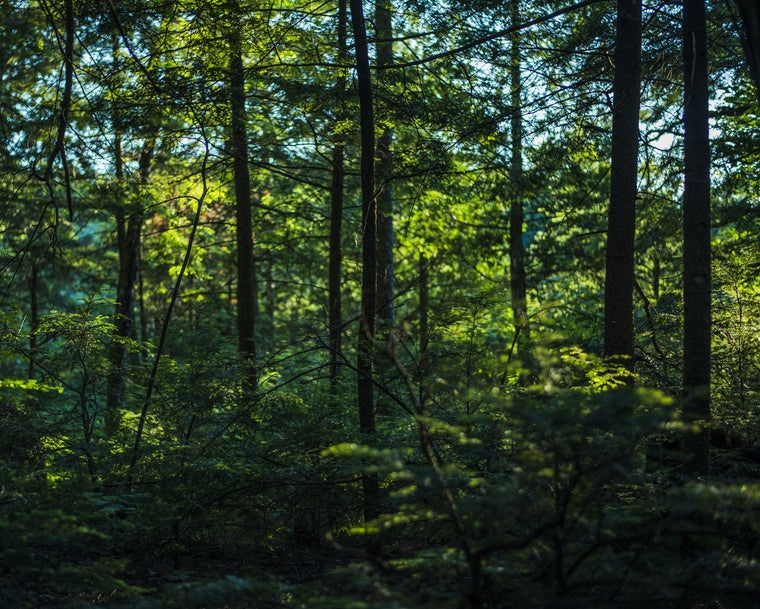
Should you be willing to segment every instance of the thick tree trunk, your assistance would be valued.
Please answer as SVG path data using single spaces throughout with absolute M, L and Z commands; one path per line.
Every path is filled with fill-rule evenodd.
M 710 167 L 706 17 L 704 0 L 685 0 L 683 16 L 684 87 L 684 163 L 685 171 L 683 213 L 683 234 L 684 238 L 683 261 L 684 330 L 683 389 L 685 395 L 684 418 L 687 423 L 701 422 L 701 432 L 686 434 L 685 449 L 686 469 L 692 473 L 705 474 L 709 468 L 709 434 L 704 425 L 710 418 L 711 306 L 710 199 Z
M 376 181 L 378 185 L 377 201 L 377 310 L 381 331 L 386 331 L 393 327 L 395 320 L 395 272 L 393 210 L 394 205 L 392 176 L 393 168 L 392 150 L 393 130 L 386 125 L 377 141 L 376 158 Z M 376 48 L 379 98 L 383 99 L 385 91 L 384 83 L 387 79 L 388 69 L 393 65 L 392 21 L 391 4 L 390 0 L 379 0 L 376 4 L 375 18 L 377 41 Z M 384 107 L 389 107 L 387 102 Z
M 342 230 L 345 168 L 344 164 L 345 146 L 343 135 L 339 132 L 333 145 L 332 164 L 329 258 L 328 283 L 328 322 L 330 357 L 330 386 L 332 395 L 337 395 L 338 368 L 342 350 L 341 342 L 342 336 L 341 286 L 342 262 Z M 339 0 L 338 5 L 337 25 L 338 41 L 338 61 L 342 66 L 348 63 L 347 39 L 347 0 Z M 342 69 L 336 81 L 336 119 L 339 126 L 345 117 L 346 78 Z
M 237 315 L 238 349 L 243 364 L 243 400 L 252 399 L 255 395 L 258 382 L 256 363 L 256 344 L 255 331 L 258 306 L 258 293 L 252 219 L 252 201 L 247 142 L 245 80 L 242 49 L 242 26 L 238 17 L 231 27 L 229 37 L 230 71 L 231 144 L 234 180 L 237 254 Z M 236 2 L 232 14 L 239 17 Z
M 634 251 L 636 212 L 641 62 L 641 47 L 642 9 L 641 0 L 618 0 L 617 32 L 616 36 L 612 139 L 611 183 L 607 233 L 604 324 L 604 357 L 622 365 L 632 374 L 634 367 L 633 313 L 634 267 Z M 627 376 L 625 380 L 632 381 L 632 376 Z
M 361 0 L 350 0 L 351 16 L 356 52 L 356 62 L 360 111 L 362 215 L 363 238 L 362 243 L 362 294 L 358 338 L 358 385 L 357 389 L 360 430 L 369 438 L 375 431 L 374 391 L 373 382 L 373 345 L 375 329 L 376 289 L 376 237 L 375 160 L 374 111 L 366 28 Z M 364 475 L 364 518 L 371 521 L 378 513 L 379 485 L 375 475 Z

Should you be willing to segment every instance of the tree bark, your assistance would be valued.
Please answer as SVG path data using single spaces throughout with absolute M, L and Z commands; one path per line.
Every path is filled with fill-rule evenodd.
M 394 205 L 392 180 L 393 166 L 392 148 L 393 132 L 389 126 L 385 126 L 377 141 L 376 155 L 377 213 L 377 312 L 381 329 L 386 331 L 393 327 L 395 320 L 395 273 L 393 209 Z M 376 49 L 379 98 L 382 100 L 389 68 L 393 65 L 393 34 L 391 4 L 390 0 L 379 0 L 376 4 L 375 18 L 377 42 Z M 384 107 L 390 107 L 385 102 Z
M 604 353 L 606 358 L 623 366 L 632 373 L 634 369 L 633 297 L 634 283 L 634 250 L 636 215 L 641 61 L 642 0 L 618 0 L 613 110 L 610 201 L 608 211 L 605 288 L 604 331 Z M 633 375 L 626 375 L 625 380 L 632 383 Z
M 711 417 L 710 392 L 711 330 L 711 263 L 710 240 L 710 167 L 706 13 L 704 0 L 685 0 L 683 12 L 684 102 L 684 165 L 683 236 L 684 240 L 683 259 L 684 334 L 683 375 L 683 389 L 685 400 L 683 415 L 686 423 L 701 425 L 698 433 L 686 433 L 684 446 L 686 470 L 696 474 L 707 474 L 709 467 L 709 434 L 704 425 Z
M 255 332 L 258 307 L 258 292 L 252 218 L 252 201 L 247 142 L 245 79 L 242 46 L 242 29 L 240 11 L 237 2 L 233 2 L 231 14 L 234 21 L 229 34 L 230 74 L 231 142 L 234 181 L 237 258 L 237 315 L 238 349 L 242 361 L 243 371 L 242 387 L 244 400 L 250 400 L 255 396 L 258 380 L 256 364 L 256 343 Z
M 342 336 L 341 281 L 342 267 L 342 228 L 344 193 L 345 163 L 345 145 L 341 124 L 346 116 L 345 104 L 346 90 L 346 79 L 344 70 L 340 70 L 336 82 L 336 120 L 338 127 L 332 152 L 332 167 L 330 221 L 328 288 L 328 323 L 330 358 L 330 389 L 333 396 L 337 394 L 338 368 L 342 350 Z M 338 63 L 345 66 L 348 62 L 347 35 L 347 0 L 339 0 L 337 20 L 338 48 Z
M 361 161 L 362 225 L 362 294 L 358 338 L 357 366 L 358 372 L 358 385 L 357 389 L 360 430 L 369 439 L 375 431 L 373 372 L 373 345 L 375 329 L 376 289 L 376 236 L 375 161 L 374 111 L 366 28 L 361 0 L 350 0 L 351 18 L 356 50 L 356 63 L 360 112 Z M 378 515 L 379 482 L 375 475 L 365 475 L 363 479 L 364 493 L 364 518 L 369 521 Z

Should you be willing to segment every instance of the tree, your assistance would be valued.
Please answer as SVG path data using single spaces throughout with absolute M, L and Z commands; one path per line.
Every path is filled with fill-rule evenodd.
M 377 204 L 375 189 L 375 130 L 374 109 L 367 37 L 364 14 L 361 0 L 350 0 L 352 28 L 354 36 L 360 112 L 361 167 L 362 231 L 362 261 L 361 304 L 358 333 L 357 355 L 358 407 L 361 432 L 369 438 L 375 431 L 373 358 L 375 325 L 377 264 L 376 253 Z M 372 520 L 377 514 L 379 489 L 377 475 L 365 475 L 363 479 L 364 489 L 364 520 Z
M 129 352 L 126 344 L 133 336 L 135 321 L 135 289 L 138 276 L 144 211 L 139 200 L 136 205 L 129 207 L 127 216 L 121 208 L 116 213 L 119 269 L 118 273 L 115 318 L 115 328 L 111 351 L 111 371 L 108 378 L 106 413 L 106 434 L 111 438 L 118 428 L 120 415 L 119 410 L 123 408 L 126 384 L 125 369 Z M 151 137 L 146 139 L 140 153 L 139 164 L 139 182 L 144 185 L 148 183 L 155 144 L 155 139 Z M 123 179 L 123 164 L 117 131 L 116 160 L 116 176 L 119 188 Z
M 385 116 L 381 133 L 377 140 L 376 158 L 377 208 L 377 310 L 384 331 L 389 331 L 395 321 L 395 277 L 393 207 L 393 158 L 392 154 L 393 130 L 389 120 L 389 116 Z M 376 34 L 376 66 L 378 77 L 378 98 L 386 101 L 381 107 L 389 107 L 391 103 L 390 78 L 390 70 L 393 65 L 393 32 L 391 4 L 390 0 L 379 0 L 376 4 L 375 16 Z
M 511 150 L 510 175 L 514 191 L 510 208 L 509 227 L 510 293 L 516 344 L 524 343 L 530 331 L 530 327 L 527 309 L 527 292 L 523 227 L 525 219 L 523 199 L 523 148 L 521 88 L 521 42 L 519 30 L 515 30 L 511 37 L 510 67 L 511 105 Z M 520 0 L 511 0 L 511 21 L 513 26 L 520 23 Z
M 686 467 L 691 473 L 706 474 L 709 468 L 709 432 L 706 427 L 711 415 L 710 391 L 711 337 L 711 231 L 710 208 L 710 160 L 706 12 L 704 0 L 685 0 L 683 11 L 684 111 L 683 272 L 683 293 L 684 307 L 683 330 L 683 390 L 685 398 L 683 413 L 686 423 L 700 426 L 695 430 L 687 430 L 685 446 Z
M 330 213 L 329 257 L 328 270 L 328 330 L 329 334 L 331 391 L 334 395 L 337 390 L 338 364 L 342 349 L 341 341 L 342 331 L 341 285 L 342 253 L 342 234 L 345 170 L 345 136 L 344 132 L 346 116 L 346 80 L 344 68 L 340 68 L 335 84 L 336 118 L 336 131 L 332 154 L 330 198 L 331 202 Z M 348 17 L 346 0 L 338 0 L 337 25 L 338 64 L 344 66 L 348 64 L 347 36 L 347 21 Z
M 624 366 L 631 374 L 634 369 L 633 301 L 637 182 L 641 64 L 642 5 L 640 0 L 618 0 L 615 52 L 615 74 L 613 86 L 612 148 L 609 207 L 608 211 L 605 284 L 604 351 L 605 357 Z
M 243 389 L 245 399 L 253 398 L 258 384 L 258 373 L 256 367 L 256 322 L 258 307 L 258 286 L 254 248 L 251 187 L 248 152 L 245 76 L 242 45 L 243 35 L 243 13 L 238 0 L 231 0 L 230 5 L 230 30 L 228 35 L 230 87 L 231 131 L 230 144 L 232 155 L 234 182 L 237 256 L 237 314 L 238 348 L 244 370 Z
M 620 172 L 618 118 L 608 102 L 614 88 L 616 112 L 624 99 L 609 67 L 614 44 L 614 5 L 605 1 L 417 0 L 393 5 L 392 36 L 371 3 L 126 0 L 106 3 L 120 18 L 119 53 L 112 55 L 113 21 L 93 1 L 4 2 L 8 36 L 0 38 L 0 607 L 750 607 L 757 594 L 760 117 L 729 29 L 714 29 L 711 77 L 721 87 L 713 107 L 714 426 L 733 424 L 747 441 L 717 453 L 721 467 L 697 484 L 668 467 L 632 478 L 620 475 L 633 444 L 669 435 L 676 417 L 671 396 L 680 391 L 683 164 L 669 143 L 682 125 L 681 77 L 672 81 L 682 39 L 666 34 L 681 14 L 680 3 L 662 3 L 646 13 L 637 175 L 635 272 L 641 279 L 635 320 L 637 391 L 607 391 L 621 376 L 601 355 L 610 157 Z M 142 347 L 153 359 L 128 368 L 117 434 L 103 428 L 110 374 L 124 369 L 109 348 L 129 342 L 126 325 L 114 331 L 113 302 L 132 299 L 136 244 L 140 240 L 141 311 L 157 330 L 146 332 Z M 262 302 L 251 362 L 259 373 L 255 402 L 241 392 L 239 227 L 248 238 L 257 227 L 253 263 L 276 280 L 276 296 Z M 379 237 L 382 190 L 392 182 L 394 214 L 395 302 L 399 324 L 382 337 Z M 66 141 L 73 220 L 65 212 L 67 171 L 57 155 L 49 182 L 41 178 L 56 144 L 66 70 L 66 6 L 78 9 Z M 522 352 L 534 383 L 503 382 L 504 351 L 530 331 L 529 352 Z M 357 364 L 356 399 L 344 391 L 337 364 Z M 392 128 L 390 182 L 383 175 L 380 140 Z M 393 63 L 380 70 L 382 46 L 393 38 Z M 364 539 L 382 539 L 383 554 L 363 551 Z M 622 73 L 628 57 L 618 44 L 613 67 Z M 396 416 L 377 416 L 380 394 Z M 350 324 L 352 341 L 341 341 L 341 316 Z M 526 324 L 525 283 L 530 283 L 530 325 Z

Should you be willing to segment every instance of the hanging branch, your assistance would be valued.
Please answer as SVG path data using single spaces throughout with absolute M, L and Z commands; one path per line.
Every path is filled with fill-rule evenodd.
M 46 184 L 53 204 L 56 209 L 56 218 L 58 209 L 55 203 L 53 184 L 53 168 L 56 157 L 60 157 L 64 175 L 67 205 L 70 220 L 73 220 L 73 202 L 70 175 L 65 146 L 65 136 L 68 125 L 73 86 L 73 74 L 74 70 L 73 57 L 75 29 L 74 9 L 73 0 L 64 0 L 65 37 L 63 50 L 64 60 L 64 88 L 59 113 L 56 140 L 48 159 L 42 179 Z M 42 5 L 53 25 L 52 15 L 47 5 L 44 1 Z

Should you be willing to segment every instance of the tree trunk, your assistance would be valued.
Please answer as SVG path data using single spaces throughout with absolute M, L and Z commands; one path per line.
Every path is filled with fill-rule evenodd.
M 704 0 L 685 0 L 683 15 L 684 94 L 684 165 L 685 171 L 683 213 L 683 294 L 684 302 L 683 389 L 685 400 L 683 413 L 686 424 L 701 422 L 701 430 L 697 433 L 687 433 L 684 447 L 686 470 L 696 474 L 707 474 L 709 466 L 709 434 L 704 425 L 710 418 L 711 299 L 710 204 L 710 167 L 706 17 Z
M 634 268 L 634 251 L 636 214 L 641 58 L 642 0 L 618 0 L 613 110 L 610 202 L 608 212 L 605 287 L 604 356 L 615 363 L 619 363 L 632 373 L 634 369 L 633 312 Z M 625 380 L 632 383 L 633 375 L 626 375 Z
M 141 236 L 144 214 L 142 207 L 126 206 L 125 201 L 120 199 L 116 202 L 117 242 L 119 265 L 117 283 L 116 304 L 114 318 L 115 328 L 110 349 L 110 370 L 107 378 L 106 391 L 105 431 L 108 438 L 113 438 L 120 425 L 120 411 L 124 406 L 126 390 L 126 370 L 129 354 L 126 343 L 133 336 L 135 320 L 135 290 L 138 276 L 141 242 Z M 120 191 L 124 185 L 124 162 L 122 148 L 121 116 L 115 105 L 112 112 L 112 120 L 114 132 L 114 169 L 119 198 L 124 194 Z M 139 180 L 141 185 L 148 183 L 155 145 L 155 137 L 147 137 L 143 144 L 139 160 Z M 113 66 L 115 75 L 120 73 L 119 61 L 120 39 L 115 31 L 112 38 Z M 119 88 L 120 84 L 116 82 L 115 87 Z
M 263 349 L 270 352 L 274 345 L 275 333 L 275 316 L 277 296 L 276 281 L 274 271 L 274 264 L 273 257 L 271 254 L 266 257 L 264 273 L 265 277 L 265 288 L 264 293 L 265 301 L 263 307 L 265 315 L 265 323 L 262 331 L 264 342 Z
M 420 254 L 419 259 L 419 372 L 419 394 L 420 403 L 424 404 L 425 390 L 424 392 L 425 382 L 429 367 L 429 351 L 428 353 L 429 339 L 429 261 L 424 254 Z
M 330 389 L 333 396 L 337 394 L 338 367 L 341 354 L 342 322 L 341 296 L 342 248 L 342 226 L 345 168 L 344 164 L 345 152 L 344 136 L 339 130 L 333 146 L 332 165 L 329 258 L 328 283 L 328 322 L 330 357 Z M 337 27 L 338 39 L 338 63 L 345 66 L 348 62 L 347 37 L 347 0 L 339 0 L 338 5 Z M 340 70 L 336 83 L 336 121 L 339 126 L 345 118 L 346 79 L 344 70 Z
M 376 238 L 375 161 L 374 113 L 367 36 L 361 0 L 350 0 L 352 27 L 355 41 L 360 115 L 362 217 L 363 234 L 362 245 L 362 292 L 358 339 L 357 365 L 358 373 L 358 407 L 361 432 L 369 439 L 375 432 L 374 394 L 373 381 L 373 345 L 375 329 L 376 289 Z M 365 475 L 363 480 L 364 490 L 364 518 L 371 521 L 378 513 L 379 486 L 376 475 Z
M 36 332 L 39 326 L 39 305 L 38 301 L 39 277 L 39 265 L 33 257 L 31 264 L 30 274 L 28 282 L 29 295 L 30 299 L 31 326 L 29 336 L 29 352 L 30 354 L 28 372 L 28 377 L 30 380 L 35 378 L 36 367 L 35 362 L 37 355 L 37 336 Z
M 144 361 L 145 353 L 145 346 L 148 341 L 148 322 L 145 301 L 145 296 L 144 275 L 141 269 L 141 260 L 138 266 L 137 300 L 139 315 L 139 326 L 140 330 L 139 335 L 139 342 L 142 347 L 140 351 L 139 358 L 140 362 Z
M 510 70 L 511 92 L 511 145 L 510 174 L 513 190 L 509 221 L 509 233 L 510 287 L 513 322 L 519 346 L 529 334 L 529 325 L 527 311 L 527 293 L 523 233 L 524 215 L 522 182 L 523 178 L 522 149 L 522 138 L 521 69 L 520 34 L 518 29 L 511 37 Z M 519 0 L 512 0 L 511 9 L 511 24 L 520 24 L 520 13 Z
M 655 305 L 659 304 L 660 294 L 660 289 L 662 269 L 659 255 L 655 253 L 652 260 L 652 299 Z
M 258 380 L 256 365 L 256 345 L 255 330 L 258 305 L 258 295 L 252 219 L 252 202 L 247 143 L 245 79 L 242 48 L 242 29 L 239 7 L 233 2 L 233 22 L 229 33 L 230 75 L 231 140 L 234 181 L 237 255 L 237 316 L 238 348 L 243 368 L 243 400 L 250 400 L 255 396 Z
M 395 280 L 392 173 L 393 169 L 392 147 L 393 131 L 389 126 L 385 126 L 377 142 L 376 157 L 377 207 L 377 311 L 382 331 L 388 331 L 395 324 Z M 383 99 L 385 91 L 384 83 L 387 79 L 388 71 L 393 64 L 392 21 L 390 0 L 379 0 L 376 4 L 375 16 L 377 41 L 376 46 L 379 99 Z M 384 107 L 388 108 L 389 104 L 385 102 Z
M 132 209 L 127 216 L 120 210 L 117 215 L 117 231 L 119 266 L 115 315 L 115 329 L 111 347 L 111 361 L 106 390 L 106 408 L 105 427 L 107 437 L 112 438 L 120 424 L 119 412 L 124 406 L 126 387 L 126 369 L 129 352 L 125 342 L 133 336 L 136 300 L 135 294 L 140 256 L 142 226 L 144 217 L 144 209 Z M 148 183 L 155 144 L 155 138 L 145 139 L 139 160 L 139 174 L 140 184 Z M 115 143 L 116 157 L 116 176 L 119 181 L 123 181 L 123 162 L 121 156 L 120 139 L 118 135 Z

